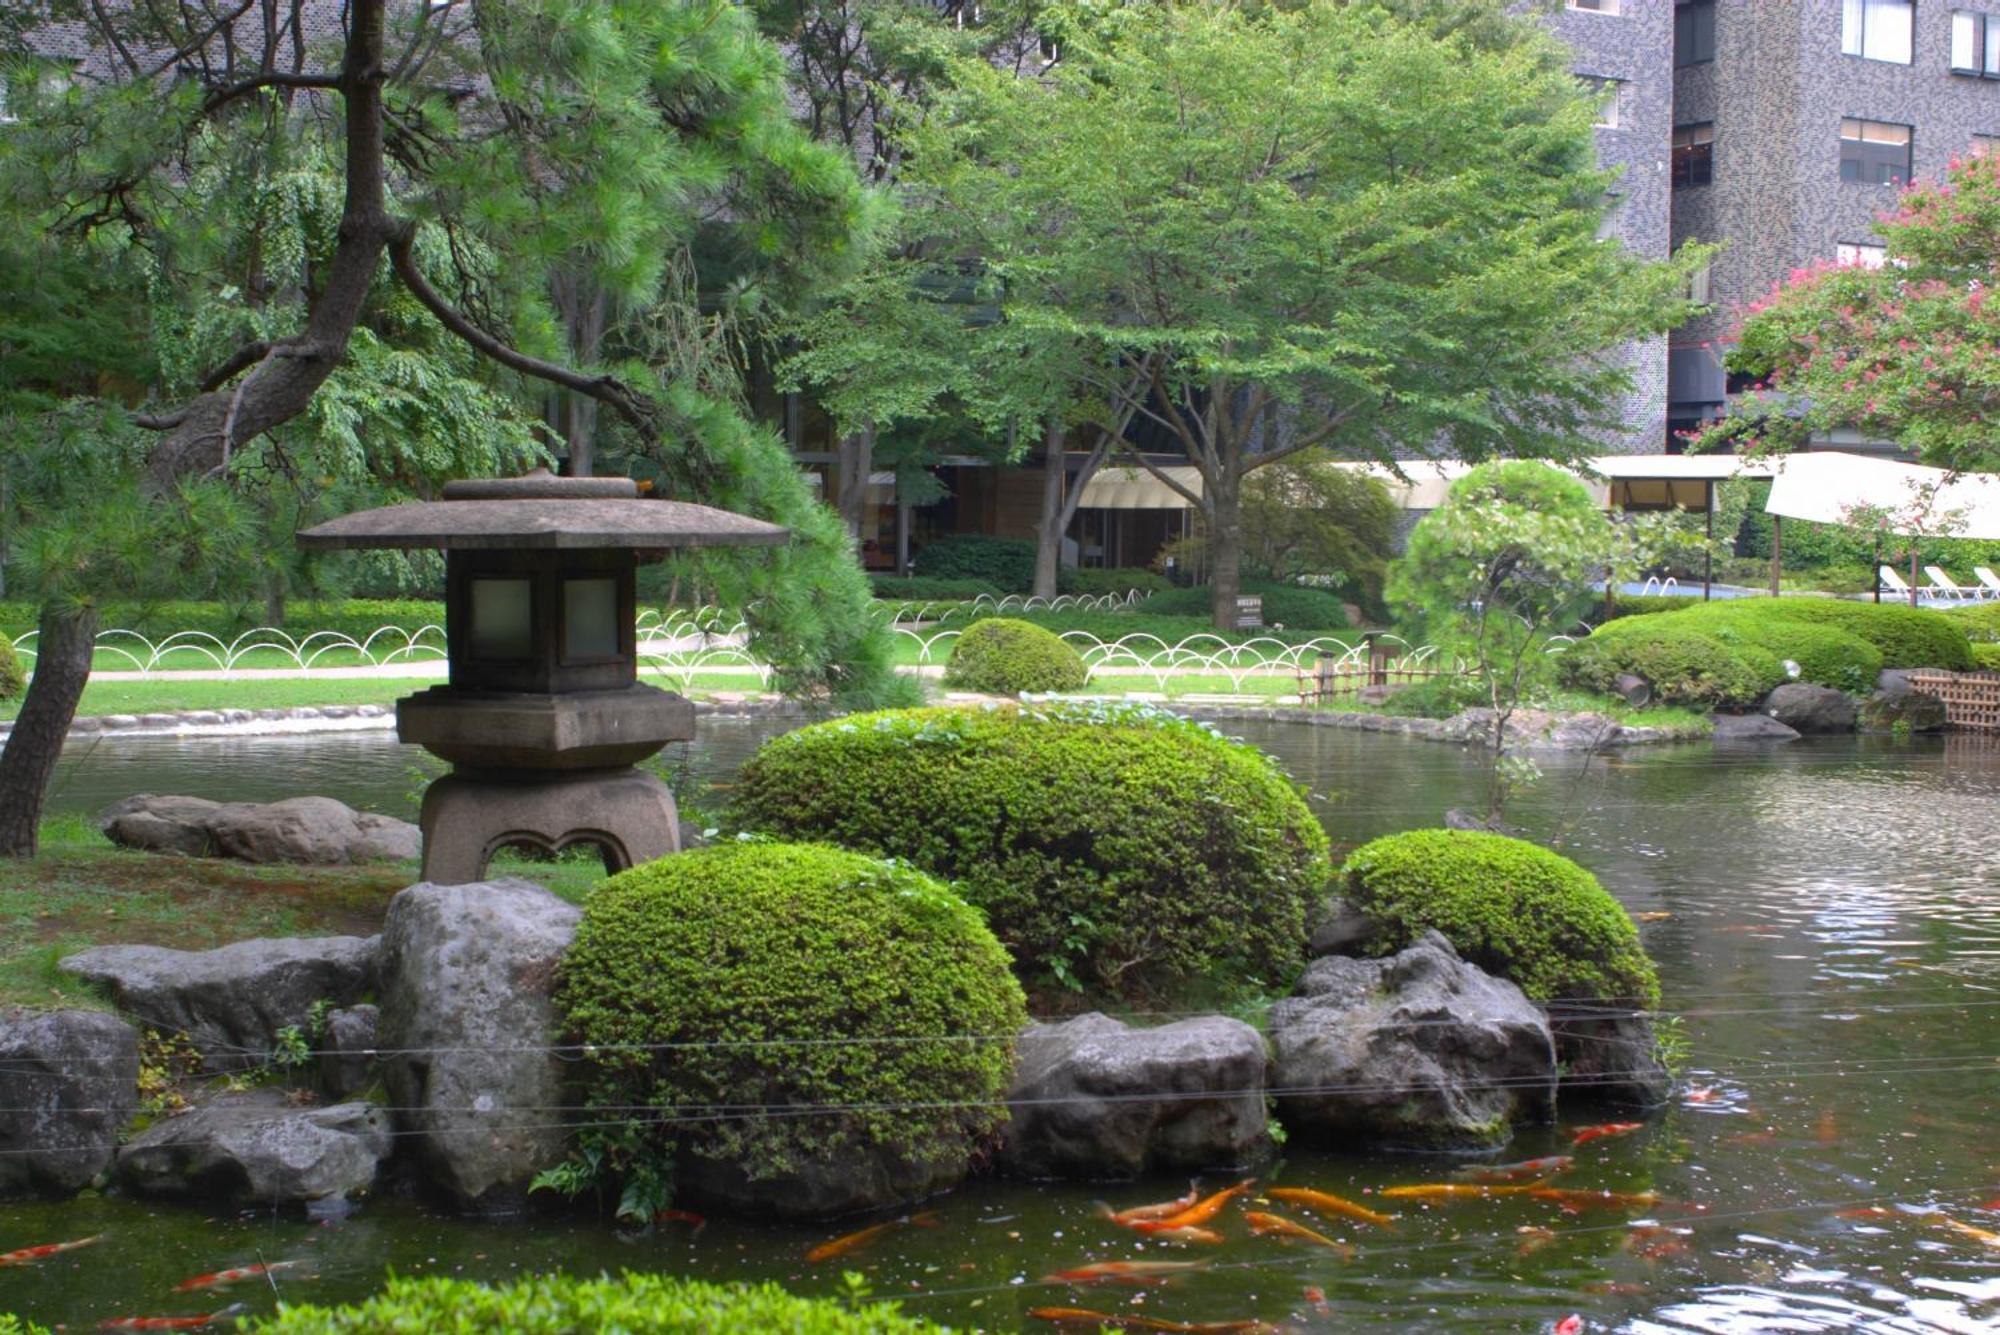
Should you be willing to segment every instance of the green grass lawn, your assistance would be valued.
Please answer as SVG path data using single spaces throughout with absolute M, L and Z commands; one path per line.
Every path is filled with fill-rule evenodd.
M 390 897 L 419 879 L 416 863 L 386 863 L 357 867 L 260 867 L 227 860 L 174 857 L 118 849 L 82 817 L 62 817 L 43 823 L 39 856 L 25 861 L 0 860 L 0 1006 L 100 1006 L 100 998 L 56 970 L 61 957 L 97 944 L 143 943 L 201 950 L 256 936 L 367 935 L 379 931 Z M 548 861 L 503 852 L 488 874 L 533 879 L 574 902 L 603 877 L 602 865 L 582 849 Z

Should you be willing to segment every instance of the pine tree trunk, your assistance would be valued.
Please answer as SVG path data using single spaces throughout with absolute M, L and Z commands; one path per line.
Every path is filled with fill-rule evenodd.
M 286 604 L 286 597 L 282 579 L 274 574 L 266 583 L 264 598 L 264 625 L 274 628 L 281 628 L 284 623 Z
M 0 757 L 0 856 L 26 858 L 36 854 L 38 827 L 47 789 L 90 671 L 99 616 L 94 606 L 72 611 L 45 604 L 40 614 L 35 667 L 19 714 Z
M 861 536 L 866 505 L 868 481 L 872 471 L 873 428 L 865 428 L 842 439 L 838 453 L 837 508 L 851 535 L 857 538 Z
M 1208 548 L 1210 575 L 1212 622 L 1217 630 L 1225 632 L 1235 629 L 1237 598 L 1241 590 L 1240 567 L 1242 542 L 1240 500 L 1240 478 L 1224 476 L 1210 490 Z
M 1066 516 L 1063 501 L 1063 481 L 1066 463 L 1066 430 L 1061 420 L 1052 417 L 1046 425 L 1044 436 L 1044 473 L 1039 516 L 1036 529 L 1036 554 L 1032 590 L 1034 596 L 1053 598 L 1057 592 L 1062 539 Z

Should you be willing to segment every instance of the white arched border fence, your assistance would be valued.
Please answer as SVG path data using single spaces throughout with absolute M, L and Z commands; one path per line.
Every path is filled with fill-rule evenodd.
M 203 670 L 229 672 L 245 669 L 254 654 L 257 668 L 288 665 L 302 671 L 326 666 L 329 655 L 353 655 L 364 667 L 446 661 L 444 628 L 428 623 L 414 631 L 393 624 L 379 627 L 360 639 L 339 631 L 314 631 L 300 638 L 274 627 L 255 627 L 227 641 L 207 631 L 178 631 L 156 640 L 131 629 L 110 628 L 96 635 L 94 668 L 145 673 Z M 25 667 L 32 667 L 38 631 L 29 630 L 10 641 Z

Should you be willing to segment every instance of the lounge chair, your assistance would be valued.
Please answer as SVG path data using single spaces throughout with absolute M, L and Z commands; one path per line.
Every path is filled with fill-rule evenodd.
M 1979 580 L 1986 597 L 2000 596 L 2000 575 L 1996 575 L 1991 568 L 1983 566 L 1974 566 L 1974 574 Z
M 1913 601 L 1913 592 L 1911 588 L 1894 569 L 1885 564 L 1878 567 L 1878 573 L 1882 589 L 1898 600 Z M 1929 590 L 1916 590 L 1917 596 L 1928 596 Z
M 1926 565 L 1923 570 L 1938 598 L 1949 598 L 1961 602 L 1979 597 L 1979 590 L 1958 585 L 1937 565 Z

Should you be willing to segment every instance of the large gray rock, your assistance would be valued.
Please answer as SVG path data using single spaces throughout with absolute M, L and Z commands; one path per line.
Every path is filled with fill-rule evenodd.
M 1415 946 L 1384 960 L 1325 956 L 1310 965 L 1294 996 L 1273 1006 L 1269 1028 L 1275 1054 L 1272 1075 L 1280 1118 L 1289 1131 L 1309 1140 L 1346 1146 L 1430 1149 L 1496 1147 L 1508 1140 L 1514 1121 L 1548 1119 L 1553 1111 L 1557 1076 L 1555 1052 L 1547 1020 L 1513 983 L 1492 977 L 1460 959 L 1444 936 L 1428 931 Z
M 263 1066 L 274 1049 L 278 1030 L 310 1025 L 314 1004 L 351 1005 L 373 988 L 377 938 L 341 937 L 253 939 L 206 951 L 185 951 L 145 945 L 102 945 L 61 960 L 62 971 L 106 989 L 116 1006 L 145 1025 L 169 1033 L 185 1033 L 202 1058 L 203 1070 L 214 1074 Z
M 1562 1069 L 1558 1091 L 1565 1104 L 1574 1099 L 1647 1110 L 1666 1104 L 1672 1093 L 1672 1076 L 1659 1056 L 1655 1033 L 1650 1018 L 1631 1009 L 1609 1008 L 1576 1001 L 1556 1001 L 1549 1005 L 1549 1021 Z
M 1773 689 L 1761 704 L 1764 713 L 1803 734 L 1823 734 L 1852 732 L 1856 724 L 1855 702 L 1842 691 L 1805 682 L 1788 682 Z
M 417 860 L 423 843 L 417 826 L 380 814 L 359 812 L 334 799 L 308 795 L 267 804 L 218 803 L 196 797 L 140 795 L 116 803 L 100 816 L 100 827 L 114 843 L 147 851 L 228 858 L 263 864 L 344 865 L 386 860 Z
M 80 1010 L 0 1013 L 0 1197 L 20 1194 L 69 1195 L 85 1188 L 110 1166 L 121 1131 L 137 1112 L 138 1036 L 131 1026 L 106 1013 Z
M 955 1187 L 965 1176 L 966 1166 L 960 1157 L 950 1156 L 943 1162 L 926 1163 L 904 1153 L 873 1147 L 833 1159 L 813 1159 L 792 1172 L 753 1179 L 740 1164 L 686 1154 L 677 1161 L 674 1174 L 675 1199 L 721 1213 L 796 1221 L 822 1220 L 917 1201 Z
M 1378 920 L 1356 908 L 1350 900 L 1338 895 L 1331 895 L 1323 902 L 1320 917 L 1310 936 L 1307 953 L 1309 959 L 1329 955 L 1352 955 L 1366 953 L 1368 946 L 1381 936 L 1384 927 Z
M 1127 1178 L 1155 1169 L 1205 1170 L 1241 1167 L 1269 1149 L 1264 1090 L 1267 1059 L 1263 1038 L 1248 1024 L 1222 1016 L 1201 1017 L 1154 1028 L 1135 1028 L 1094 1012 L 1057 1024 L 1032 1024 L 1019 1038 L 1017 1073 L 1009 1093 L 1010 1125 L 1001 1163 L 1011 1172 L 1030 1177 Z
M 1710 716 L 1713 727 L 1712 740 L 1719 743 L 1744 743 L 1789 742 L 1798 740 L 1801 735 L 1799 731 L 1765 714 L 1733 714 L 1717 713 Z
M 390 903 L 382 939 L 378 1037 L 386 1079 L 400 1124 L 432 1182 L 459 1207 L 488 1214 L 519 1209 L 533 1175 L 559 1162 L 567 1152 L 564 1066 L 549 1050 L 560 1041 L 560 1023 L 550 998 L 556 967 L 574 938 L 580 911 L 542 887 L 520 879 L 452 885 L 420 884 L 400 892 Z
M 1870 732 L 1907 731 L 1913 733 L 1943 732 L 1947 725 L 1947 712 L 1943 700 L 1935 694 L 1915 689 L 1904 676 L 1894 676 L 1886 669 L 1876 691 L 1861 703 L 1859 714 L 1859 727 Z
M 157 1122 L 126 1145 L 116 1157 L 119 1184 L 138 1195 L 175 1199 L 197 1199 L 235 1206 L 305 1204 L 340 1199 L 369 1190 L 393 1143 L 387 1113 L 370 1103 L 349 1103 L 317 1108 L 298 1108 L 278 1089 L 226 1094 L 189 1112 Z
M 379 1009 L 370 1003 L 329 1011 L 319 1043 L 318 1069 L 321 1087 L 328 1097 L 338 1100 L 352 1097 L 365 1091 L 376 1079 L 378 1072 L 377 1060 Z

